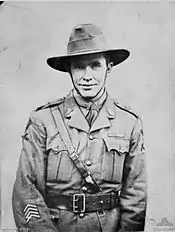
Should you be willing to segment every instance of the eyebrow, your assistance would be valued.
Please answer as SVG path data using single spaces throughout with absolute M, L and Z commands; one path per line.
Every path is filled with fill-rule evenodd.
M 76 61 L 78 62 L 74 62 L 71 64 L 75 67 L 80 66 L 84 66 L 84 63 L 80 61 Z
M 93 60 L 95 61 L 91 61 L 87 64 L 86 62 L 80 61 L 73 61 L 72 64 L 74 67 L 79 66 L 84 66 L 88 65 L 93 66 L 91 65 L 99 66 L 102 64 L 97 60 Z
M 90 66 L 92 64 L 95 65 L 93 64 L 98 65 L 102 64 L 98 61 L 94 61 L 90 62 Z

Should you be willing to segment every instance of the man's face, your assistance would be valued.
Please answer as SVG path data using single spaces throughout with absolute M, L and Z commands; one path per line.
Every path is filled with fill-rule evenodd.
M 75 57 L 71 62 L 70 69 L 72 81 L 75 88 L 82 97 L 87 98 L 93 98 L 104 88 L 106 80 L 106 78 L 112 67 L 112 63 L 111 63 L 107 65 L 105 57 L 101 54 L 87 54 L 89 55 L 84 55 Z

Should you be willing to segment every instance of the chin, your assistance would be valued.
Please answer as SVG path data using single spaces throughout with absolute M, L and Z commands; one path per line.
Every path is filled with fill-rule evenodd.
M 90 98 L 94 98 L 96 95 L 96 93 L 89 91 L 85 90 L 87 91 L 81 91 L 80 93 L 82 97 L 92 99 Z

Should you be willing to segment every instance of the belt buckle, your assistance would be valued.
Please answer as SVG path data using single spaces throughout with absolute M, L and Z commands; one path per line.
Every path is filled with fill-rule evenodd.
M 77 213 L 81 213 L 85 212 L 85 194 L 83 193 L 79 193 L 81 194 L 74 194 L 73 197 L 73 212 Z M 80 205 L 79 202 L 81 201 L 82 201 Z M 78 206 L 82 205 L 81 206 L 81 207 Z

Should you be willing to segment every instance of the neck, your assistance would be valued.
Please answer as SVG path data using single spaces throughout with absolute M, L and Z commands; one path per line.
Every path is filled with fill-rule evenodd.
M 93 102 L 95 105 L 99 105 L 101 107 L 104 102 L 105 101 L 107 97 L 107 93 L 106 88 L 103 88 L 103 89 L 99 91 L 99 92 L 94 98 L 90 98 L 90 99 L 82 97 L 74 88 L 73 91 L 73 95 L 75 99 L 78 104 L 79 105 L 88 109 L 91 105 Z

